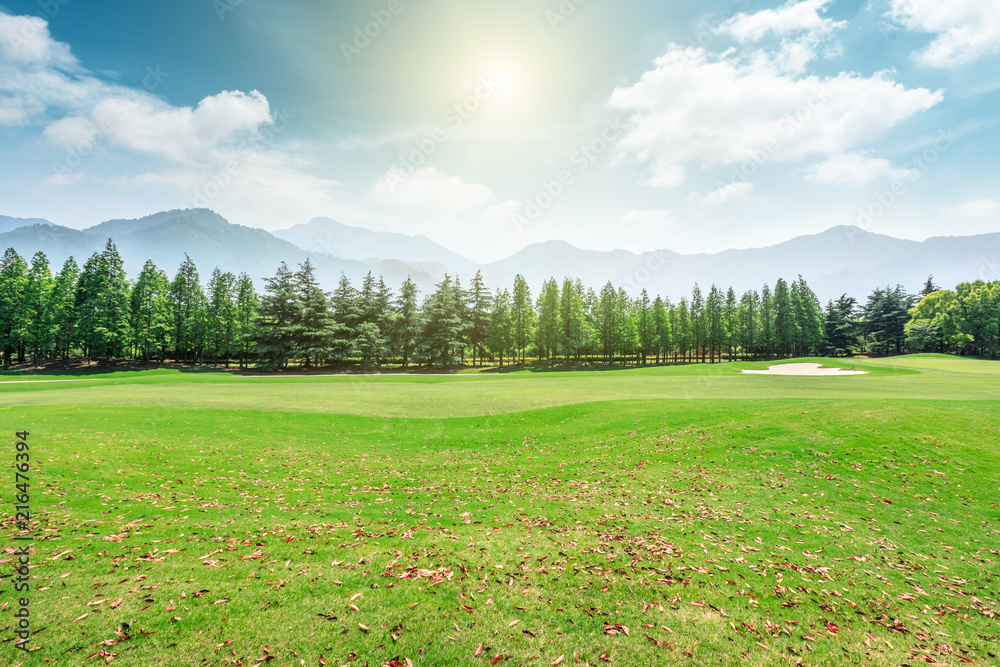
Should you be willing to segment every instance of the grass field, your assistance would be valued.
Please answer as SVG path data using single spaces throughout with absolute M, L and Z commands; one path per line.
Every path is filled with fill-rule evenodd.
M 394 659 L 411 664 L 814 665 L 1000 665 L 1000 363 L 920 355 L 877 360 L 826 360 L 831 365 L 871 371 L 851 378 L 747 376 L 736 371 L 768 364 L 741 363 L 624 370 L 423 376 L 271 377 L 179 371 L 0 375 L 0 423 L 11 443 L 17 430 L 29 430 L 32 456 L 32 653 L 15 651 L 13 636 L 13 446 L 7 446 L 3 562 L 0 664 L 233 665 L 380 665 Z

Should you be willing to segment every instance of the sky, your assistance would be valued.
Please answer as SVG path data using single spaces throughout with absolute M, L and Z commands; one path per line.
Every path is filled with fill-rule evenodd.
M 234 223 L 276 231 L 322 216 L 371 229 L 424 235 L 478 262 L 495 261 L 535 242 L 560 239 L 586 249 L 671 250 L 690 253 L 763 246 L 843 225 L 908 239 L 1000 232 L 1000 9 L 995 0 L 711 0 L 685 3 L 658 0 L 373 0 L 333 3 L 317 0 L 0 1 L 0 215 L 40 218 L 75 228 L 177 208 L 212 208 Z

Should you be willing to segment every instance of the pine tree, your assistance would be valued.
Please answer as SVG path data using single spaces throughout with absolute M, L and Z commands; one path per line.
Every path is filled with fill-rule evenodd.
M 699 286 L 695 283 L 689 308 L 690 310 L 691 332 L 691 344 L 696 359 L 700 357 L 701 362 L 704 363 L 707 344 L 707 330 L 705 312 L 705 304 L 703 296 Z
M 676 322 L 672 321 L 671 325 L 674 332 L 675 344 L 675 349 L 679 351 L 682 358 L 689 362 L 692 349 L 692 342 L 693 336 L 689 305 L 686 297 L 682 297 L 675 311 L 676 318 Z
M 760 305 L 760 300 L 757 292 L 752 290 L 743 294 L 738 309 L 739 334 L 738 338 L 744 359 L 748 359 L 752 356 L 756 357 L 758 353 L 758 341 L 757 337 L 758 313 Z
M 499 366 L 503 367 L 504 356 L 515 349 L 514 339 L 513 322 L 510 293 L 506 290 L 497 290 L 493 302 L 487 347 L 499 360 Z
M 231 272 L 222 272 L 217 266 L 213 271 L 207 286 L 208 302 L 206 315 L 208 326 L 207 344 L 214 361 L 222 358 L 227 368 L 232 357 L 238 352 L 237 347 L 238 327 L 236 315 L 236 278 Z
M 19 356 L 19 361 L 23 361 L 25 332 L 27 325 L 24 306 L 25 292 L 27 285 L 27 264 L 13 248 L 8 248 L 0 262 L 0 351 L 3 355 L 3 365 L 6 370 L 12 362 L 15 354 Z
M 776 350 L 776 344 L 774 322 L 774 302 L 772 293 L 768 285 L 764 284 L 762 288 L 760 300 L 760 306 L 758 310 L 759 319 L 758 330 L 759 348 L 762 353 L 769 356 L 775 354 Z
M 169 292 L 170 283 L 165 273 L 157 268 L 151 260 L 147 260 L 131 292 L 130 299 L 133 336 L 133 342 L 144 363 L 148 364 L 155 350 L 161 362 L 170 343 L 169 339 L 172 327 Z
M 724 305 L 722 292 L 712 283 L 705 307 L 705 335 L 711 363 L 715 363 L 717 352 L 721 357 L 721 350 L 724 344 L 724 322 L 723 313 Z
M 130 346 L 131 292 L 125 274 L 121 257 L 110 238 L 103 253 L 94 253 L 85 265 L 78 281 L 76 298 L 80 325 L 80 334 L 89 357 L 121 357 Z
M 327 294 L 322 291 L 315 277 L 315 271 L 308 257 L 290 281 L 294 292 L 289 309 L 286 331 L 291 339 L 290 346 L 294 352 L 303 356 L 305 368 L 310 368 L 313 361 L 343 360 L 348 345 L 346 325 L 336 321 Z M 367 347 L 361 353 L 365 365 L 377 365 L 384 346 L 384 340 L 375 322 L 365 322 L 361 326 L 366 328 L 366 335 L 372 336 L 380 345 Z
M 590 337 L 589 326 L 580 292 L 583 285 L 578 286 L 567 277 L 563 283 L 560 295 L 560 345 L 567 357 L 572 356 L 578 361 Z
M 73 257 L 69 257 L 64 263 L 62 268 L 55 278 L 52 292 L 48 304 L 49 313 L 48 318 L 52 325 L 52 332 L 55 352 L 57 356 L 61 355 L 64 361 L 68 359 L 77 340 L 77 326 L 76 289 L 80 274 L 80 270 Z
M 260 301 L 251 279 L 246 273 L 242 273 L 238 280 L 236 290 L 237 346 L 240 368 L 246 367 L 250 351 L 253 346 L 253 339 L 257 331 L 257 324 Z
M 175 359 L 179 362 L 196 361 L 204 345 L 204 339 L 207 333 L 207 300 L 199 280 L 199 274 L 194 263 L 186 253 L 185 258 L 171 283 L 169 292 L 171 309 L 173 317 L 173 329 L 172 336 L 175 347 Z
M 453 367 L 461 362 L 462 346 L 462 321 L 460 315 L 460 306 L 456 293 L 454 282 L 450 276 L 445 275 L 444 280 L 436 286 L 436 290 L 426 301 L 423 308 L 423 324 L 421 340 L 418 346 L 418 356 L 423 362 L 442 368 Z
M 335 321 L 346 326 L 345 333 L 345 340 L 349 350 L 352 346 L 357 335 L 358 327 L 364 320 L 365 315 L 359 292 L 352 286 L 350 280 L 342 273 L 337 287 L 331 296 L 334 311 Z
M 481 366 L 485 350 L 485 344 L 489 337 L 490 321 L 490 312 L 492 296 L 488 288 L 484 284 L 481 271 L 477 271 L 470 284 L 469 293 L 469 299 L 471 326 L 469 332 L 469 340 L 474 366 L 478 358 Z
M 734 361 L 734 348 L 738 339 L 738 303 L 734 289 L 730 286 L 727 291 L 725 302 L 723 308 L 723 343 L 726 348 L 728 361 Z
M 403 368 L 406 368 L 416 347 L 421 326 L 419 309 L 417 299 L 419 291 L 409 275 L 402 285 L 400 295 L 397 299 L 392 328 L 392 336 L 393 346 L 397 353 L 401 356 Z
M 660 363 L 673 347 L 673 334 L 669 312 L 671 310 L 669 301 L 658 296 L 653 300 L 652 311 L 652 317 L 654 333 L 656 358 L 656 363 Z
M 524 363 L 526 349 L 532 338 L 534 327 L 535 313 L 532 302 L 530 290 L 523 276 L 518 273 L 515 277 L 511 308 L 514 336 L 515 349 L 519 352 L 520 362 Z
M 774 335 L 777 350 L 780 355 L 785 356 L 792 354 L 794 344 L 798 337 L 795 309 L 788 284 L 784 280 L 779 278 L 775 284 L 773 301 L 774 305 Z
M 269 371 L 284 369 L 295 350 L 299 304 L 299 294 L 294 275 L 283 261 L 274 276 L 265 280 L 265 292 L 260 301 L 255 331 L 250 338 L 253 344 L 252 351 L 263 369 Z
M 553 359 L 557 356 L 561 325 L 559 320 L 560 304 L 559 288 L 554 278 L 544 281 L 542 290 L 538 297 L 537 310 L 537 322 L 535 330 L 535 339 L 539 358 Z
M 53 324 L 50 320 L 50 309 L 48 304 L 54 284 L 47 258 L 43 252 L 37 252 L 33 257 L 30 269 L 27 274 L 23 306 L 25 323 L 24 340 L 26 347 L 31 353 L 33 365 L 38 366 L 44 356 L 51 352 Z

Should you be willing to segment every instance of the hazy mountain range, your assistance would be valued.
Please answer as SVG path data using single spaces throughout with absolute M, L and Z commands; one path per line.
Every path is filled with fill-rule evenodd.
M 851 227 L 837 227 L 817 235 L 801 236 L 775 246 L 710 254 L 683 255 L 667 250 L 638 254 L 624 250 L 602 251 L 582 250 L 560 240 L 531 245 L 503 260 L 480 266 L 425 237 L 373 231 L 322 218 L 273 233 L 232 224 L 210 210 L 196 209 L 158 213 L 138 220 L 113 220 L 79 231 L 38 219 L 19 219 L 0 216 L 0 250 L 13 246 L 27 260 L 37 251 L 45 251 L 55 272 L 71 254 L 81 264 L 112 237 L 122 255 L 129 275 L 134 277 L 148 258 L 171 275 L 188 254 L 195 261 L 204 282 L 215 266 L 227 271 L 248 273 L 259 285 L 284 261 L 293 267 L 309 257 L 317 268 L 317 276 L 329 291 L 333 289 L 342 272 L 356 284 L 369 271 L 382 276 L 394 290 L 409 274 L 425 293 L 446 273 L 459 274 L 465 283 L 479 269 L 490 287 L 511 287 L 515 274 L 522 273 L 536 292 L 546 278 L 579 277 L 585 285 L 598 289 L 607 281 L 636 294 L 642 289 L 677 299 L 695 285 L 734 287 L 738 293 L 773 283 L 777 277 L 793 279 L 802 274 L 823 302 L 844 293 L 862 298 L 878 287 L 901 285 L 917 292 L 930 273 L 943 288 L 978 278 L 1000 280 L 1000 233 L 966 237 L 935 237 L 922 242 L 897 239 Z

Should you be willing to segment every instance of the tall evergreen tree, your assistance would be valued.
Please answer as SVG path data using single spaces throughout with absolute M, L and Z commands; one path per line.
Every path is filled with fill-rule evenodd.
M 442 368 L 457 366 L 461 361 L 463 343 L 461 339 L 462 331 L 461 307 L 457 295 L 453 279 L 446 274 L 443 281 L 436 286 L 436 291 L 428 297 L 423 308 L 423 320 L 422 339 L 418 347 L 418 355 L 423 362 Z
M 172 328 L 169 291 L 170 283 L 165 273 L 157 268 L 151 260 L 147 260 L 131 292 L 130 298 L 133 338 L 137 354 L 147 364 L 155 352 L 162 361 L 170 343 L 170 335 Z
M 31 354 L 33 364 L 37 366 L 52 348 L 53 325 L 50 319 L 50 309 L 48 304 L 54 284 L 47 258 L 43 252 L 37 252 L 33 257 L 31 265 L 26 277 L 24 303 L 25 332 L 24 341 L 27 349 Z
M 185 258 L 171 283 L 169 290 L 171 310 L 174 319 L 172 336 L 175 347 L 175 359 L 179 362 L 196 361 L 203 349 L 207 332 L 207 300 L 201 285 L 196 265 L 186 253 Z
M 671 309 L 669 300 L 665 300 L 658 295 L 653 301 L 652 310 L 652 324 L 654 332 L 656 363 L 660 363 L 663 356 L 667 355 L 672 348 L 673 344 L 673 335 L 669 313 Z
M 238 326 L 236 314 L 237 309 L 236 296 L 236 278 L 231 272 L 222 272 L 217 266 L 211 275 L 207 288 L 208 298 L 206 317 L 207 321 L 207 344 L 214 361 L 222 359 L 227 368 L 232 357 L 238 354 Z
M 705 312 L 705 304 L 703 295 L 701 290 L 696 282 L 693 289 L 689 308 L 690 312 L 691 330 L 691 344 L 696 358 L 700 357 L 700 360 L 704 363 L 705 359 L 707 331 Z
M 560 346 L 567 357 L 572 356 L 579 361 L 581 355 L 590 337 L 590 324 L 588 323 L 579 287 L 567 277 L 563 283 L 560 295 L 560 314 L 559 318 L 560 330 Z
M 253 343 L 252 351 L 265 371 L 273 371 L 287 368 L 289 359 L 295 351 L 296 337 L 298 333 L 299 307 L 299 292 L 295 277 L 283 261 L 275 275 L 265 280 L 265 291 L 261 298 L 255 330 L 250 339 Z
M 515 342 L 510 291 L 498 289 L 494 297 L 491 313 L 491 318 L 488 337 L 486 345 L 493 355 L 499 358 L 499 364 L 502 369 L 505 355 L 512 354 L 515 348 Z
M 560 309 L 560 299 L 559 288 L 554 278 L 550 278 L 544 282 L 538 298 L 537 311 L 537 322 L 535 332 L 535 339 L 539 358 L 553 359 L 558 353 L 557 349 L 560 336 L 561 326 L 559 319 Z
M 474 366 L 478 360 L 481 366 L 485 350 L 485 344 L 489 337 L 490 319 L 490 312 L 492 296 L 489 290 L 485 285 L 480 270 L 471 281 L 468 293 L 469 301 L 469 313 L 470 319 L 469 342 Z
M 315 271 L 308 257 L 291 279 L 294 292 L 294 302 L 289 311 L 289 330 L 294 351 L 303 357 L 305 367 L 310 368 L 313 361 L 320 363 L 324 361 L 343 359 L 347 348 L 347 327 L 335 319 L 328 296 L 320 287 L 315 277 Z M 363 363 L 367 366 L 377 365 L 384 348 L 385 341 L 375 322 L 364 322 L 367 334 L 374 330 L 374 342 L 379 344 L 362 349 Z
M 792 354 L 794 345 L 798 337 L 798 332 L 795 309 L 788 284 L 784 280 L 779 278 L 775 283 L 773 304 L 774 316 L 774 337 L 778 354 L 785 356 Z
M 409 276 L 408 276 L 402 285 L 400 295 L 396 302 L 396 308 L 393 316 L 392 335 L 393 347 L 401 357 L 403 368 L 406 368 L 416 347 L 421 327 L 419 307 L 417 299 L 419 291 Z
M 77 325 L 76 292 L 77 284 L 80 274 L 80 270 L 73 257 L 69 257 L 55 278 L 52 292 L 48 303 L 49 309 L 48 319 L 52 323 L 53 331 L 54 348 L 57 356 L 61 356 L 64 361 L 68 359 L 77 340 Z
M 529 287 L 523 276 L 518 273 L 515 277 L 511 307 L 514 335 L 514 345 L 519 354 L 521 363 L 524 363 L 526 349 L 532 339 L 534 327 L 535 315 Z
M 25 333 L 27 327 L 26 312 L 23 306 L 27 284 L 27 264 L 13 248 L 7 248 L 0 263 L 0 350 L 3 356 L 3 364 L 6 370 L 18 354 L 18 361 L 23 361 Z
M 237 347 L 240 368 L 244 368 L 247 364 L 254 337 L 257 332 L 257 324 L 260 304 L 260 300 L 250 277 L 246 273 L 242 273 L 238 279 L 236 289 L 236 314 L 238 337 Z
M 77 307 L 80 314 L 80 333 L 89 356 L 110 358 L 123 356 L 130 345 L 131 291 L 125 276 L 122 259 L 110 238 L 102 253 L 95 253 L 85 265 L 78 282 L 77 293 Z

